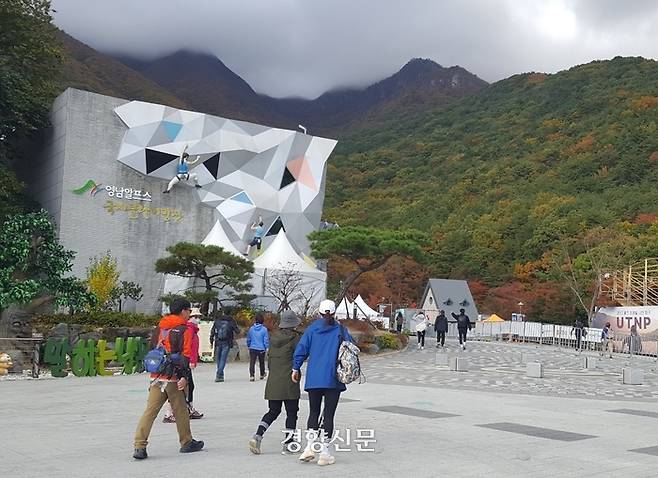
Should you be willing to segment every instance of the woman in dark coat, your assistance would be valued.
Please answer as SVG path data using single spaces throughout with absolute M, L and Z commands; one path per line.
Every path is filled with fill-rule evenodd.
M 283 442 L 282 454 L 298 452 L 302 445 L 294 441 L 299 407 L 300 391 L 299 383 L 292 382 L 291 371 L 294 352 L 302 334 L 294 330 L 301 322 L 294 312 L 287 310 L 282 313 L 278 330 L 272 333 L 270 337 L 270 343 L 268 364 L 269 372 L 265 389 L 265 398 L 268 402 L 269 410 L 263 417 L 254 436 L 249 440 L 249 446 L 252 453 L 261 454 L 261 442 L 265 432 L 281 413 L 282 406 L 285 406 L 286 414 L 286 436 Z

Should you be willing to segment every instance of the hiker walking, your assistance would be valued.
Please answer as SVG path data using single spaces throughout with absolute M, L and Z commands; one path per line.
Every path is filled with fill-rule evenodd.
M 152 349 L 161 348 L 167 352 L 162 355 L 162 363 L 157 367 L 159 371 L 150 373 L 149 391 L 146 408 L 139 422 L 135 433 L 133 458 L 140 460 L 148 458 L 146 449 L 151 429 L 156 418 L 162 407 L 167 401 L 171 403 L 181 446 L 179 452 L 184 453 L 197 452 L 203 448 L 204 442 L 193 439 L 190 427 L 189 413 L 186 402 L 184 391 L 189 373 L 189 358 L 192 353 L 192 332 L 186 325 L 191 312 L 191 305 L 189 301 L 183 298 L 175 298 L 170 304 L 170 314 L 163 317 L 151 338 Z
M 323 300 L 319 307 L 320 318 L 314 321 L 306 330 L 295 349 L 293 360 L 292 381 L 298 383 L 300 379 L 300 371 L 304 362 L 308 359 L 305 384 L 305 390 L 309 396 L 309 406 L 310 410 L 307 425 L 307 443 L 299 460 L 309 462 L 315 459 L 315 451 L 320 450 L 318 465 L 323 466 L 335 463 L 335 458 L 329 450 L 329 441 L 333 437 L 334 429 L 334 417 L 341 393 L 346 390 L 346 386 L 337 379 L 337 361 L 340 344 L 342 340 L 354 342 L 346 328 L 338 323 L 335 318 L 335 303 L 330 300 Z M 324 400 L 324 409 L 322 417 L 323 431 L 319 430 L 320 411 Z
M 255 365 L 256 359 L 258 359 L 260 372 L 260 379 L 262 380 L 266 377 L 265 366 L 265 355 L 269 347 L 269 334 L 267 328 L 263 325 L 264 319 L 263 314 L 259 313 L 255 316 L 255 322 L 249 330 L 247 336 L 247 348 L 249 349 L 250 357 L 249 371 L 250 375 L 250 381 L 255 381 Z
M 210 344 L 214 349 L 217 366 L 215 382 L 224 382 L 224 372 L 229 352 L 233 345 L 235 334 L 239 333 L 239 329 L 234 319 L 227 315 L 222 315 L 220 318 L 214 321 L 210 334 Z
M 269 410 L 262 418 L 256 432 L 249 442 L 249 447 L 252 453 L 261 454 L 261 443 L 264 433 L 280 414 L 283 406 L 286 412 L 285 431 L 286 436 L 282 443 L 282 454 L 293 453 L 300 451 L 301 445 L 294 441 L 297 424 L 300 394 L 300 388 L 299 383 L 293 382 L 290 374 L 294 352 L 302 334 L 294 329 L 302 322 L 293 311 L 287 310 L 282 313 L 278 328 L 271 334 L 268 362 L 269 373 L 265 389 L 265 398 L 268 402 Z
M 465 350 L 466 346 L 467 333 L 472 327 L 469 316 L 465 314 L 465 309 L 461 308 L 458 315 L 453 312 L 451 314 L 453 318 L 457 321 L 457 325 L 459 338 L 459 343 L 462 349 Z
M 425 338 L 427 328 L 430 324 L 429 320 L 422 310 L 414 316 L 414 320 L 421 320 L 415 327 L 417 335 L 418 345 L 418 350 L 424 350 Z
M 448 330 L 448 320 L 445 314 L 445 310 L 440 310 L 438 315 L 434 323 L 434 329 L 437 335 L 437 342 L 436 347 L 445 347 L 445 337 Z
M 570 332 L 570 336 L 575 334 L 576 343 L 575 341 L 575 347 L 578 351 L 582 351 L 582 339 L 587 333 L 584 327 L 583 323 L 580 319 L 576 319 L 574 323 Z
M 609 358 L 613 358 L 614 345 L 613 340 L 611 334 L 611 326 L 610 322 L 607 322 L 602 330 L 601 335 L 601 351 L 600 355 L 603 356 L 607 353 L 609 353 Z
M 401 311 L 398 311 L 396 317 L 395 321 L 396 323 L 396 327 L 397 333 L 401 333 L 404 322 L 404 317 Z
M 189 319 L 186 325 L 192 332 L 192 342 L 191 355 L 189 359 L 190 370 L 187 376 L 186 399 L 190 419 L 201 419 L 204 415 L 196 410 L 193 405 L 193 393 L 195 387 L 193 377 L 193 371 L 196 367 L 198 363 L 199 353 L 199 339 L 198 335 L 200 318 L 203 316 L 198 308 L 192 308 Z M 167 404 L 167 412 L 163 419 L 163 423 L 175 423 L 175 418 L 173 414 L 173 410 L 170 401 Z

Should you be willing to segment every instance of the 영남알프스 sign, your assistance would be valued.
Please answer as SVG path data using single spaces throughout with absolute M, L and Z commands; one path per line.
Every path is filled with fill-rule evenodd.
M 612 329 L 624 333 L 629 333 L 632 326 L 636 326 L 638 333 L 643 335 L 647 335 L 658 331 L 658 306 L 632 306 L 628 307 L 603 307 L 598 310 L 593 320 L 592 327 L 601 328 L 609 321 Z

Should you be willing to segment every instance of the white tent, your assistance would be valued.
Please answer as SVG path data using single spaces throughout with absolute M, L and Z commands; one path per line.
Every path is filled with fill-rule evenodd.
M 341 301 L 336 308 L 336 317 L 340 319 L 344 319 L 348 317 L 353 317 L 353 303 L 349 301 L 347 297 L 344 297 Z
M 289 241 L 283 229 L 281 229 L 274 240 L 254 262 L 253 288 L 251 292 L 258 296 L 273 296 L 272 292 L 268 288 L 276 287 L 277 282 L 281 282 L 287 274 L 293 273 L 299 280 L 299 287 L 290 297 L 292 310 L 303 313 L 304 303 L 308 302 L 310 307 L 309 311 L 313 310 L 325 296 L 326 286 L 326 273 L 313 267 L 300 257 Z
M 356 306 L 356 313 L 357 318 L 365 318 L 374 319 L 380 317 L 380 314 L 376 311 L 369 307 L 367 303 L 363 299 L 359 294 L 354 301 L 354 303 Z
M 212 245 L 221 247 L 227 251 L 232 253 L 238 256 L 242 257 L 242 254 L 238 250 L 232 243 L 226 234 L 220 222 L 221 221 L 217 221 L 211 230 L 200 244 L 207 245 Z

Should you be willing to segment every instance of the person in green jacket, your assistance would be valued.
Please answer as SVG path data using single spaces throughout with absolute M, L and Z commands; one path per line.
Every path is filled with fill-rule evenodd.
M 269 372 L 265 389 L 265 398 L 268 402 L 269 409 L 262 419 L 255 434 L 249 441 L 250 451 L 255 454 L 261 454 L 261 443 L 264 433 L 280 414 L 283 406 L 285 406 L 286 414 L 286 437 L 283 443 L 282 454 L 293 453 L 300 451 L 301 445 L 294 440 L 299 409 L 300 389 L 299 383 L 292 382 L 291 375 L 293 354 L 302 334 L 293 329 L 302 322 L 292 310 L 287 310 L 282 313 L 278 329 L 270 337 L 270 343 L 268 364 Z

